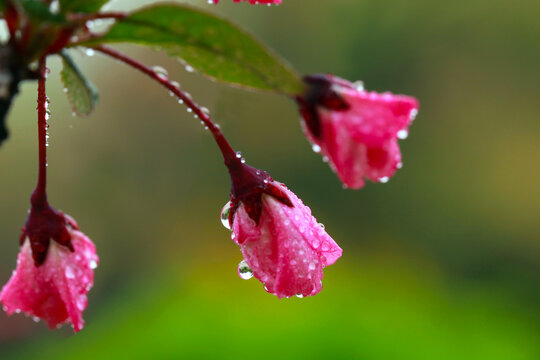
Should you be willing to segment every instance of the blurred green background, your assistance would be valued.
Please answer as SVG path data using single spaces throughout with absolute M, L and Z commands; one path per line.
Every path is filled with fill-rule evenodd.
M 343 190 L 339 181 L 309 146 L 300 129 L 296 105 L 286 98 L 243 91 L 210 82 L 161 54 L 135 47 L 118 47 L 152 65 L 160 65 L 211 112 L 233 144 L 252 165 L 265 169 L 299 195 L 345 251 L 341 260 L 325 270 L 324 290 L 314 298 L 280 300 L 266 293 L 256 279 L 241 281 L 235 269 L 242 256 L 217 217 L 228 197 L 229 181 L 215 144 L 194 118 L 161 88 L 122 65 L 101 56 L 86 57 L 82 52 L 72 51 L 86 73 L 101 90 L 101 103 L 93 115 L 82 119 L 73 117 L 59 81 L 59 59 L 52 59 L 49 92 L 53 114 L 50 123 L 49 194 L 52 205 L 72 215 L 97 245 L 101 261 L 85 316 L 87 327 L 74 337 L 69 327 L 53 332 L 25 317 L 0 315 L 0 359 L 227 359 L 248 357 L 258 359 L 540 359 L 540 117 L 539 102 L 540 26 L 538 1 L 458 0 L 450 3 L 430 0 L 284 0 L 283 6 L 252 6 L 224 0 L 217 7 L 200 0 L 191 2 L 226 16 L 248 28 L 304 73 L 330 72 L 352 80 L 363 79 L 368 89 L 418 96 L 422 107 L 406 141 L 400 142 L 405 165 L 388 184 L 369 184 L 361 191 Z M 6 283 L 15 265 L 19 237 L 36 177 L 35 83 L 25 84 L 8 119 L 12 135 L 0 151 L 0 283 Z M 111 9 L 129 9 L 151 1 L 115 1 Z

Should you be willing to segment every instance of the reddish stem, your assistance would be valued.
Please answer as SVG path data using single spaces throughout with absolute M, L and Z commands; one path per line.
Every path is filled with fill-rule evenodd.
M 107 12 L 105 13 L 83 14 L 70 14 L 68 15 L 68 19 L 72 21 L 76 21 L 81 22 L 102 19 L 116 19 L 118 20 L 123 19 L 128 16 L 128 14 L 123 12 Z
M 175 85 L 166 78 L 155 71 L 151 68 L 115 50 L 105 46 L 97 46 L 95 49 L 120 61 L 144 73 L 162 85 L 184 102 L 187 107 L 192 110 L 194 114 L 198 116 L 204 124 L 211 132 L 222 154 L 227 165 L 238 162 L 240 161 L 219 128 L 201 108 L 198 104 L 194 102 L 188 94 L 182 91 L 179 87 Z
M 46 57 L 42 57 L 39 61 L 38 70 L 39 74 L 38 85 L 38 104 L 37 108 L 38 112 L 38 143 L 39 155 L 38 180 L 37 185 L 31 197 L 31 202 L 33 206 L 46 205 L 47 201 L 46 187 L 47 153 L 47 111 L 46 83 L 47 70 L 46 63 Z

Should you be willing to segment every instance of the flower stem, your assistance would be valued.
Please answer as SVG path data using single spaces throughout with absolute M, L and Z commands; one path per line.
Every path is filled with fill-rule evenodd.
M 102 12 L 104 13 L 84 14 L 68 14 L 68 19 L 72 21 L 82 22 L 101 19 L 113 19 L 120 20 L 128 16 L 128 14 L 123 12 Z
M 194 114 L 198 116 L 204 124 L 211 132 L 223 156 L 226 164 L 229 168 L 229 164 L 236 163 L 240 161 L 237 157 L 235 152 L 230 145 L 222 133 L 217 124 L 211 120 L 207 113 L 204 112 L 199 105 L 192 100 L 190 96 L 170 81 L 164 76 L 155 71 L 151 68 L 115 50 L 105 46 L 96 46 L 94 49 L 101 52 L 126 64 L 142 72 L 166 88 L 181 100 L 188 108 L 192 110 Z
M 38 70 L 39 74 L 38 85 L 38 94 L 37 105 L 38 117 L 38 154 L 39 158 L 38 173 L 38 180 L 37 185 L 31 197 L 31 203 L 35 206 L 47 204 L 46 184 L 47 178 L 47 138 L 47 106 L 46 87 L 45 87 L 47 72 L 48 70 L 46 66 L 46 57 L 42 57 L 39 61 Z

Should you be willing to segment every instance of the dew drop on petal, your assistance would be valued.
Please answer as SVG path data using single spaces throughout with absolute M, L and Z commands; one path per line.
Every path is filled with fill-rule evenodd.
M 382 177 L 377 180 L 381 183 L 387 183 L 389 181 L 389 177 L 385 177 L 387 176 L 383 177 Z
M 71 279 L 75 278 L 75 273 L 72 267 L 71 266 L 67 266 L 65 270 L 65 275 L 67 279 Z
M 417 109 L 413 109 L 412 111 L 411 109 L 410 115 L 409 115 L 412 122 L 413 119 L 414 121 L 417 115 L 418 115 L 418 111 Z
M 247 280 L 251 279 L 253 276 L 253 272 L 245 260 L 243 260 L 239 263 L 238 268 L 238 274 L 242 279 Z
M 89 264 L 90 269 L 96 269 L 98 266 L 98 264 L 96 260 L 91 260 Z
M 409 133 L 408 132 L 406 129 L 402 129 L 397 132 L 397 137 L 402 140 L 406 139 L 407 138 Z
M 404 163 L 400 162 L 396 165 L 397 169 L 401 169 L 403 166 L 403 164 Z
M 360 91 L 364 91 L 364 82 L 362 81 L 355 81 L 353 84 L 353 85 L 356 89 L 356 90 Z
M 319 145 L 315 144 L 312 145 L 312 150 L 316 153 L 320 153 L 321 149 L 321 147 Z
M 229 200 L 222 209 L 220 217 L 221 219 L 221 221 L 224 227 L 229 230 L 232 230 L 231 227 L 229 219 L 231 208 L 231 203 Z
M 301 294 L 296 294 L 296 297 L 298 298 L 302 298 L 305 296 Z
M 95 52 L 95 50 L 91 48 L 87 48 L 86 50 L 85 48 L 85 52 L 86 56 L 90 56 L 88 57 L 94 56 Z
M 33 315 L 32 320 L 37 323 L 40 321 L 40 318 L 36 316 L 34 316 Z
M 194 72 L 194 68 L 192 66 L 188 65 L 186 65 L 185 68 L 186 71 L 189 72 Z
M 318 223 L 318 224 L 322 230 L 325 230 L 325 225 L 322 223 Z

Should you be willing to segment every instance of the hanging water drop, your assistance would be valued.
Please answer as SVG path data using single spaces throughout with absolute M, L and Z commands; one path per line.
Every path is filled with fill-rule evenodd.
M 86 50 L 85 48 L 85 54 L 90 57 L 95 55 L 95 50 L 91 48 L 87 48 Z
M 221 212 L 220 218 L 223 225 L 223 226 L 229 230 L 232 230 L 231 227 L 229 219 L 231 208 L 231 203 L 230 201 L 226 203 Z
M 377 180 L 381 183 L 387 183 L 389 181 L 389 177 L 385 177 L 387 176 L 383 177 L 382 177 Z
M 96 269 L 98 266 L 98 264 L 96 260 L 91 260 L 89 264 L 90 269 Z
M 168 73 L 166 69 L 160 66 L 153 66 L 152 69 L 157 75 L 160 79 L 164 80 L 168 78 Z
M 236 154 L 236 158 L 241 159 L 242 157 L 242 155 L 240 151 L 237 151 Z
M 410 116 L 409 114 L 411 121 L 415 120 L 416 116 L 418 115 L 418 111 L 417 109 L 413 109 L 412 111 L 411 109 Z
M 298 298 L 302 298 L 305 296 L 301 294 L 296 294 L 296 297 Z
M 186 71 L 189 72 L 194 72 L 194 68 L 192 66 L 188 65 L 186 65 L 185 68 Z
M 325 225 L 322 223 L 318 223 L 318 224 L 322 230 L 325 230 Z
M 245 260 L 243 260 L 239 263 L 238 268 L 238 274 L 242 279 L 247 280 L 248 280 L 253 277 L 253 272 Z
M 408 130 L 404 129 L 397 131 L 397 137 L 402 140 L 403 140 L 407 138 L 409 133 L 408 134 Z
M 319 145 L 315 144 L 312 145 L 312 150 L 316 153 L 320 153 L 321 149 L 321 147 Z

